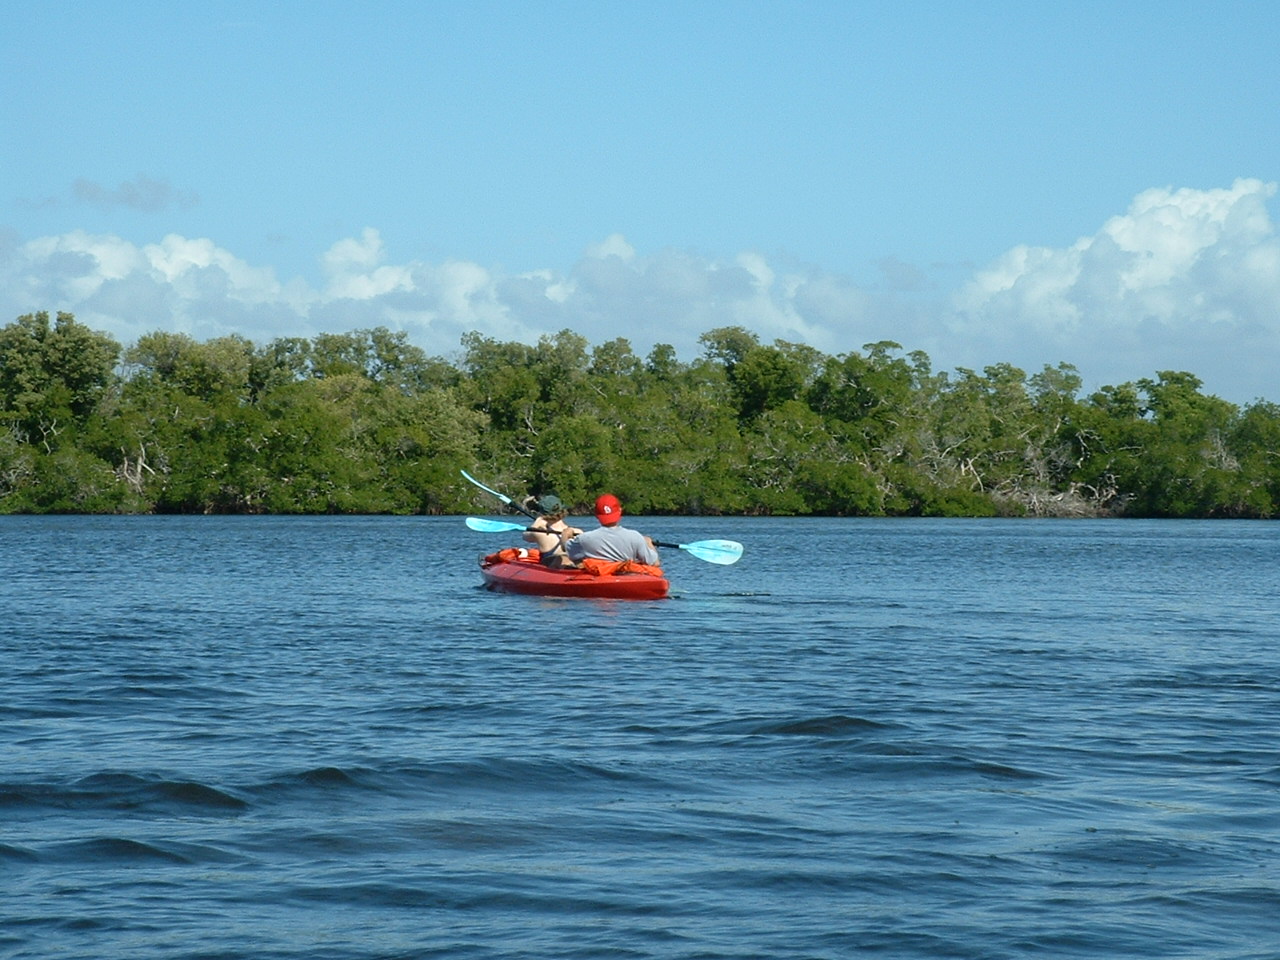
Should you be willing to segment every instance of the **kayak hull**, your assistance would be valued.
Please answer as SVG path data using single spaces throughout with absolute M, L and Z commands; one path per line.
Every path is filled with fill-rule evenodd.
M 486 589 L 497 592 L 540 596 L 638 600 L 652 600 L 667 597 L 669 582 L 665 577 L 641 573 L 626 573 L 606 575 L 596 575 L 575 569 L 555 569 L 544 566 L 536 560 L 529 558 L 495 560 L 486 557 L 480 566 Z

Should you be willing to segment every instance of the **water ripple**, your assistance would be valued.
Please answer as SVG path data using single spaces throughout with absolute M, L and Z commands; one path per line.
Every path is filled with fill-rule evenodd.
M 749 545 L 741 563 L 724 568 L 673 555 L 674 600 L 661 604 L 584 604 L 498 596 L 478 588 L 476 537 L 453 518 L 6 518 L 0 521 L 0 885 L 0 953 L 25 960 L 387 960 L 635 957 L 639 960 L 845 957 L 1112 960 L 1171 957 L 1259 960 L 1280 940 L 1275 737 L 1280 721 L 1273 606 L 1280 587 L 1280 527 L 1261 525 L 644 518 L 647 533 L 674 540 L 731 536 Z

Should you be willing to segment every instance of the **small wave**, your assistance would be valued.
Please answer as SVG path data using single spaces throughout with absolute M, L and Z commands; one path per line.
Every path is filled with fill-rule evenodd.
M 75 787 L 84 797 L 100 799 L 110 806 L 128 809 L 153 809 L 160 807 L 172 812 L 184 809 L 235 811 L 247 809 L 249 804 L 240 798 L 211 786 L 195 781 L 174 780 L 125 774 L 112 773 L 92 775 L 76 782 Z
M 249 792 L 265 800 L 311 791 L 366 791 L 389 795 L 418 795 L 426 791 L 473 789 L 561 790 L 571 786 L 625 782 L 633 785 L 646 780 L 627 770 L 601 764 L 550 758 L 534 759 L 498 756 L 436 763 L 392 765 L 374 768 L 321 767 L 274 779 L 258 787 L 249 787 Z
M 284 800 L 304 799 L 327 795 L 339 796 L 345 793 L 368 791 L 376 793 L 387 792 L 372 771 L 367 768 L 325 766 L 284 773 L 273 777 L 265 782 L 245 787 L 245 791 L 257 800 L 267 804 Z
M 860 883 L 860 878 L 852 877 L 848 871 L 841 869 L 816 867 L 812 869 L 769 870 L 751 869 L 724 869 L 707 872 L 696 877 L 698 883 L 714 889 L 748 889 L 792 895 L 812 892 L 818 894 L 847 892 L 852 884 Z
M 71 718 L 77 715 L 77 711 L 70 709 L 56 709 L 48 706 L 32 707 L 27 707 L 7 705 L 0 705 L 0 719 L 22 721 Z
M 1127 687 L 1138 690 L 1155 690 L 1165 695 L 1172 691 L 1194 692 L 1199 691 L 1238 691 L 1271 693 L 1280 688 L 1280 678 L 1256 672 L 1243 672 L 1224 667 L 1220 669 L 1208 668 L 1182 671 L 1169 674 L 1154 674 L 1135 677 L 1125 682 Z
M 885 724 L 859 717 L 839 714 L 797 718 L 743 717 L 700 725 L 691 732 L 699 734 L 724 734 L 746 737 L 785 736 L 821 738 L 844 738 L 861 732 L 888 728 Z
M 762 726 L 753 732 L 763 734 L 827 737 L 841 736 L 854 732 L 886 728 L 884 724 L 858 717 L 839 714 L 829 715 L 775 723 Z
M 413 886 L 401 885 L 384 882 L 368 882 L 328 886 L 312 885 L 297 885 L 286 893 L 287 898 L 316 903 L 327 903 L 340 904 L 344 907 L 354 905 L 384 907 L 406 907 L 420 909 L 454 908 L 463 905 L 463 901 L 445 889 L 434 890 Z
M 1280 766 L 1272 769 L 1262 771 L 1255 775 L 1246 777 L 1247 780 L 1257 783 L 1280 787 Z
M 1217 863 L 1217 858 L 1204 848 L 1164 839 L 1132 836 L 1109 836 L 1103 833 L 1091 833 L 1090 838 L 1061 849 L 1060 854 L 1068 860 L 1099 865 L 1142 868 L 1177 866 L 1185 868 Z
M 1042 772 L 986 760 L 978 760 L 959 754 L 946 755 L 937 752 L 928 745 L 915 746 L 910 744 L 873 741 L 858 747 L 854 756 L 845 758 L 844 767 L 857 769 L 864 773 L 876 773 L 904 779 L 926 777 L 977 776 L 1002 780 L 1029 781 L 1048 779 L 1049 775 Z
M 353 906 L 365 908 L 389 908 L 437 911 L 494 911 L 502 914 L 533 915 L 587 911 L 596 915 L 650 914 L 651 910 L 647 905 L 633 903 L 626 896 L 610 896 L 606 894 L 564 896 L 557 890 L 536 885 L 499 885 L 455 880 L 449 883 L 401 883 L 382 881 L 331 884 L 296 884 L 282 891 L 285 898 L 302 904 L 339 905 L 345 910 Z M 631 955 L 614 947 L 607 951 L 608 955 L 621 957 Z M 568 958 L 575 955 L 572 950 L 554 954 Z M 600 956 L 599 952 L 592 951 L 582 956 Z
M 88 840 L 59 844 L 49 849 L 52 859 L 77 862 L 160 863 L 191 865 L 193 860 L 179 852 L 139 840 L 117 837 L 101 837 Z
M 184 781 L 162 781 L 154 785 L 153 789 L 159 796 L 175 801 L 184 806 L 191 806 L 231 810 L 244 810 L 250 806 L 247 802 L 230 794 L 198 782 Z
M 34 862 L 37 858 L 34 853 L 24 848 L 3 843 L 0 843 L 0 861 L 13 862 Z
M 998 763 L 983 761 L 964 760 L 973 771 L 982 775 L 1001 779 L 1022 780 L 1038 780 L 1046 778 L 1046 774 Z
M 398 708 L 399 712 L 414 716 L 430 716 L 441 715 L 451 717 L 470 717 L 487 718 L 516 715 L 517 711 L 510 707 L 496 704 L 482 703 L 427 703 L 407 705 Z
M 117 772 L 103 772 L 83 777 L 70 783 L 42 782 L 0 785 L 0 806 L 86 810 L 98 809 L 177 813 L 239 812 L 248 808 L 248 803 L 240 798 L 211 786 L 193 781 L 181 781 Z
M 354 787 L 362 785 L 359 776 L 336 767 L 321 767 L 305 771 L 296 776 L 297 781 L 311 786 L 328 787 Z
M 594 763 L 547 758 L 538 760 L 502 757 L 493 757 L 472 761 L 464 761 L 429 766 L 408 774 L 426 779 L 434 785 L 467 785 L 480 788 L 519 786 L 522 790 L 541 789 L 560 790 L 570 785 L 584 786 L 596 783 L 637 782 L 645 779 L 630 772 Z

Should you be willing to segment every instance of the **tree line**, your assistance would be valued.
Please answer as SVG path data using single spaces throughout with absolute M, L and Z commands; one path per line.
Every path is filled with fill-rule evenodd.
M 200 342 L 182 333 L 151 332 L 127 348 L 64 313 L 23 315 L 0 330 L 0 513 L 458 513 L 495 508 L 458 475 L 465 468 L 511 494 L 553 492 L 581 513 L 601 490 L 612 490 L 635 512 L 680 514 L 1014 516 L 1275 517 L 1280 506 L 1280 406 L 1262 399 L 1242 407 L 1202 392 L 1202 382 L 1190 372 L 1168 371 L 1082 396 L 1079 371 L 1063 363 L 1030 375 L 1006 363 L 975 370 L 934 371 L 927 355 L 887 340 L 832 357 L 803 344 L 762 341 L 740 326 L 704 332 L 700 357 L 685 363 L 662 343 L 642 358 L 622 337 L 595 346 L 567 329 L 530 345 L 466 333 L 455 360 L 430 355 L 384 327 L 258 343 L 233 335 Z

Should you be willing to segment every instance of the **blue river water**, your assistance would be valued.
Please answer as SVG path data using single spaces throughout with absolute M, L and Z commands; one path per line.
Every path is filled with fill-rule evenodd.
M 475 559 L 514 540 L 471 532 L 456 518 L 0 517 L 0 958 L 332 958 L 1278 958 L 1280 942 L 1280 524 L 1220 522 L 637 518 L 631 524 L 663 540 L 740 539 L 747 552 L 731 567 L 664 550 L 674 595 L 660 602 L 552 600 L 485 593 Z

